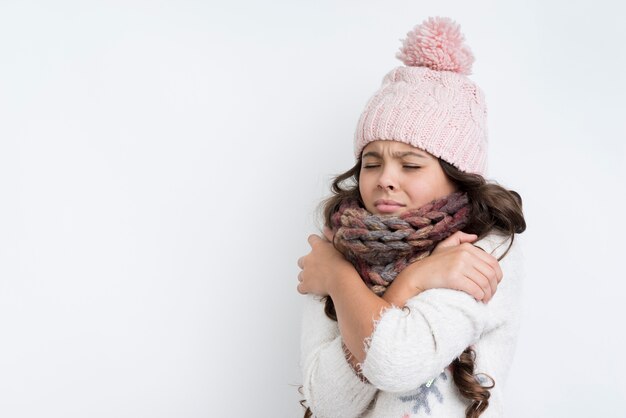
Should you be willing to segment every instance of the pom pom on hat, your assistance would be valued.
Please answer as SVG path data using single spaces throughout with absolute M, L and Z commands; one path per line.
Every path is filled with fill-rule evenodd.
M 464 37 L 460 30 L 460 26 L 449 18 L 441 17 L 431 17 L 408 33 L 396 57 L 402 61 L 408 66 L 417 67 L 426 67 L 438 71 L 450 71 L 467 75 L 471 74 L 471 69 L 474 57 L 469 47 L 463 44 Z

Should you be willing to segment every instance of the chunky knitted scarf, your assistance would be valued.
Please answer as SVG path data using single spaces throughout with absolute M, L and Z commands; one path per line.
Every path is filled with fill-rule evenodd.
M 417 209 L 405 212 L 399 215 L 374 215 L 362 207 L 356 199 L 343 202 L 331 218 L 335 246 L 355 267 L 364 281 L 373 292 L 380 296 L 401 270 L 411 263 L 428 256 L 438 243 L 465 226 L 468 220 L 470 210 L 466 193 L 457 192 L 431 202 Z

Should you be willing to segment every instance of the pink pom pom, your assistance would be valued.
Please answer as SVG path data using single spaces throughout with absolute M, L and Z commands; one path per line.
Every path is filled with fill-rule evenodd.
M 470 48 L 463 44 L 464 38 L 460 31 L 460 26 L 449 18 L 441 17 L 432 17 L 417 26 L 408 34 L 396 56 L 408 66 L 427 67 L 434 70 L 443 71 L 451 71 L 467 75 L 471 74 L 471 68 L 474 58 Z

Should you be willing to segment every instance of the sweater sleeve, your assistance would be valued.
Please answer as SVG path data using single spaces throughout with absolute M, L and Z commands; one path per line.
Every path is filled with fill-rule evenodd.
M 515 320 L 519 312 L 511 308 L 520 296 L 519 283 L 521 279 L 519 270 L 520 258 L 517 239 L 507 254 L 499 263 L 504 276 L 492 300 L 487 304 L 477 301 L 467 293 L 449 289 L 430 289 L 408 300 L 403 310 L 394 306 L 385 310 L 375 324 L 375 330 L 366 342 L 366 356 L 362 366 L 362 373 L 372 385 L 384 391 L 401 392 L 412 390 L 435 377 L 469 346 L 475 343 L 486 333 L 504 324 Z M 492 234 L 474 244 L 497 257 L 508 248 L 509 239 L 500 235 Z
M 360 416 L 370 403 L 377 391 L 375 387 L 361 380 L 356 374 L 346 359 L 341 337 L 337 323 L 326 316 L 324 312 L 324 304 L 315 295 L 305 295 L 305 300 L 303 311 L 301 333 L 301 358 L 300 363 L 303 379 L 303 394 L 314 416 L 318 418 L 348 418 Z

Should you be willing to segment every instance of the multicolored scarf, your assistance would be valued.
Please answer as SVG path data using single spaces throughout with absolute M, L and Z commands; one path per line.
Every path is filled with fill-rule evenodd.
M 350 200 L 343 202 L 331 218 L 335 246 L 355 267 L 364 281 L 372 291 L 378 295 L 382 295 L 401 270 L 411 263 L 428 256 L 438 243 L 465 226 L 468 220 L 470 209 L 466 193 L 456 192 L 431 202 L 417 209 L 404 212 L 398 216 L 394 215 L 376 215 L 369 212 L 357 200 Z

